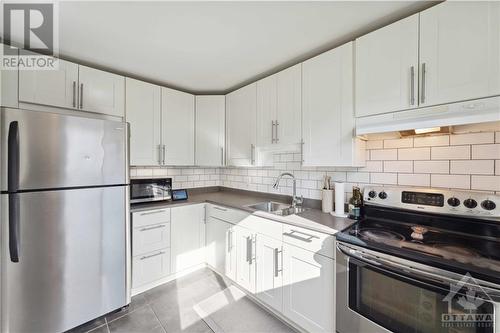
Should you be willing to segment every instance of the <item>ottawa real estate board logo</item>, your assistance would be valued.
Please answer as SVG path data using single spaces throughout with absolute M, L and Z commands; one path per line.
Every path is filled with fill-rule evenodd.
M 57 2 L 37 2 L 33 3 L 2 1 L 0 8 L 3 23 L 0 43 L 2 43 L 0 58 L 0 69 L 5 70 L 53 70 L 58 69 L 58 59 L 53 56 L 57 56 L 58 46 L 58 11 Z

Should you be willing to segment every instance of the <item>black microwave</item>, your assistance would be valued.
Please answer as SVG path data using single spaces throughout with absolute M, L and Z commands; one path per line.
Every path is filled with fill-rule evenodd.
M 155 179 L 131 179 L 130 202 L 133 203 L 138 203 L 169 200 L 171 199 L 172 182 L 172 178 L 159 178 Z

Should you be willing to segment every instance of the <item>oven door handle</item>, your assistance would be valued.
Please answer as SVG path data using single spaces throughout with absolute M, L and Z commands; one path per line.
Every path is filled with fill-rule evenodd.
M 477 291 L 485 291 L 490 296 L 494 296 L 500 299 L 500 289 L 489 285 L 488 286 L 482 285 L 478 286 L 461 280 L 451 276 L 446 276 L 441 274 L 429 272 L 424 270 L 415 268 L 401 263 L 374 256 L 374 255 L 363 253 L 363 252 L 340 243 L 337 243 L 337 249 L 346 256 L 357 260 L 363 263 L 374 266 L 383 271 L 404 276 L 414 280 L 420 279 L 431 282 L 438 283 L 444 285 L 448 285 L 452 284 L 456 285 L 461 283 L 466 286 Z

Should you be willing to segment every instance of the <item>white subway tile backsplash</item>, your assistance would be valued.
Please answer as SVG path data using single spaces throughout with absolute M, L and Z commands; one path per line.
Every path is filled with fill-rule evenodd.
M 397 173 L 371 173 L 370 178 L 370 183 L 375 184 L 382 184 L 397 185 L 398 183 L 398 177 Z
M 429 187 L 430 185 L 430 175 L 428 174 L 398 174 L 398 185 L 417 186 Z
M 495 167 L 493 160 L 457 160 L 455 161 L 450 161 L 450 173 L 455 174 L 474 174 L 478 175 L 480 174 L 489 175 L 493 175 Z
M 384 161 L 383 168 L 384 172 L 391 172 L 412 173 L 413 171 L 413 161 Z
M 472 178 L 472 183 L 471 188 L 474 190 L 495 191 L 500 191 L 500 176 L 485 176 L 473 175 Z
M 414 138 L 414 147 L 425 147 L 448 146 L 450 142 L 450 136 L 448 135 L 439 135 L 441 136 L 436 136 L 418 137 Z
M 370 150 L 371 149 L 382 149 L 383 147 L 383 140 L 370 140 L 366 142 L 366 149 Z
M 495 141 L 496 143 L 500 143 L 500 131 L 499 131 L 495 133 Z
M 495 173 L 496 175 L 500 175 L 500 160 L 496 160 L 495 163 Z
M 431 147 L 431 156 L 433 160 L 445 160 L 466 159 L 470 159 L 470 146 L 451 146 L 447 147 Z
M 493 132 L 488 132 L 484 133 L 475 133 L 461 134 L 451 135 L 450 140 L 450 145 L 454 145 L 475 144 L 479 144 L 494 143 L 495 139 Z
M 404 149 L 398 149 L 398 160 L 429 160 L 430 158 L 430 148 L 408 148 Z
M 396 160 L 398 159 L 397 155 L 398 153 L 397 149 L 387 149 L 385 150 L 371 150 L 370 153 L 370 160 Z
M 358 171 L 367 172 L 382 172 L 383 170 L 383 161 L 366 161 L 365 167 L 359 168 Z
M 431 186 L 434 187 L 448 188 L 461 189 L 470 189 L 470 176 L 466 175 L 436 175 L 432 174 L 431 177 Z
M 385 149 L 396 148 L 406 148 L 413 147 L 413 138 L 404 138 L 400 139 L 394 139 L 384 140 L 384 141 L 383 145 Z
M 442 174 L 448 174 L 449 172 L 449 161 L 414 161 L 414 172 L 417 173 Z
M 473 145 L 472 148 L 472 159 L 500 159 L 500 144 L 490 144 L 486 145 Z
M 370 174 L 366 172 L 347 172 L 347 180 L 348 182 L 359 183 L 369 183 L 369 176 Z

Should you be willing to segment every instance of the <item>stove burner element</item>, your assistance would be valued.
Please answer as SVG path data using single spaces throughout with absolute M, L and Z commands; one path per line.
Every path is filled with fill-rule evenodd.
M 406 238 L 402 235 L 398 233 L 388 230 L 384 230 L 372 228 L 363 228 L 359 230 L 359 234 L 361 238 L 363 238 L 375 241 L 394 240 L 401 241 L 405 239 Z
M 428 229 L 424 227 L 420 226 L 414 226 L 410 228 L 414 231 L 413 232 L 411 235 L 411 237 L 415 240 L 419 241 L 423 241 L 424 235 L 424 234 L 428 232 Z

